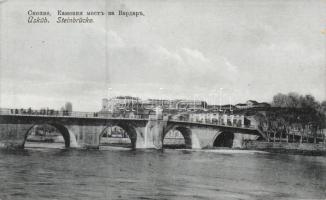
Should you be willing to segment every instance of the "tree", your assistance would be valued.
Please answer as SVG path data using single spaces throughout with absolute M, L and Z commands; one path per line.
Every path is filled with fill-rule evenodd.
M 315 99 L 312 95 L 298 95 L 300 94 L 293 92 L 291 92 L 286 95 L 286 94 L 279 93 L 273 97 L 273 100 L 272 105 L 275 107 L 298 108 L 308 108 L 317 109 L 320 104 Z
M 296 93 L 292 92 L 291 93 L 285 94 L 279 93 L 274 96 L 272 104 L 275 108 L 269 112 L 267 112 L 267 117 L 270 125 L 269 126 L 270 129 L 277 132 L 282 133 L 286 131 L 293 126 L 298 126 L 303 128 L 309 126 L 313 125 L 319 128 L 326 128 L 326 100 L 321 103 L 316 100 L 313 95 L 300 95 Z
M 287 96 L 287 107 L 296 108 L 301 107 L 300 102 L 300 96 L 299 94 L 294 92 L 290 92 Z
M 304 95 L 306 96 L 301 96 L 300 99 L 301 106 L 304 108 L 310 108 L 317 109 L 319 105 L 319 104 L 312 95 Z
M 324 112 L 322 113 L 326 114 L 326 100 L 325 100 L 320 104 L 320 108 L 321 112 Z
M 65 110 L 69 113 L 71 113 L 73 109 L 72 107 L 72 103 L 70 102 L 66 102 L 65 105 Z
M 285 107 L 287 106 L 286 102 L 287 100 L 287 96 L 285 94 L 279 93 L 275 95 L 274 94 L 272 105 L 275 107 Z

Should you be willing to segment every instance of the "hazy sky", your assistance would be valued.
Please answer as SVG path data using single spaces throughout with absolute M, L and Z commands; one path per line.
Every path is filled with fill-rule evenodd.
M 225 103 L 237 103 L 252 99 L 260 101 L 271 101 L 273 95 L 279 92 L 285 93 L 293 91 L 303 94 L 310 93 L 320 100 L 326 99 L 326 50 L 326 1 L 242 0 L 217 1 L 209 0 L 131 0 L 107 1 L 19 0 L 7 0 L 0 3 L 0 107 L 60 108 L 67 101 L 72 101 L 74 110 L 89 111 L 96 111 L 100 109 L 102 98 L 114 95 L 133 95 L 142 97 L 187 98 L 195 99 L 206 97 L 210 103 L 218 101 L 219 88 L 223 88 L 221 100 Z M 146 16 L 137 18 L 118 16 L 94 17 L 95 24 L 55 24 L 58 8 L 67 11 L 116 11 L 121 10 L 142 11 Z M 51 24 L 27 24 L 27 10 L 43 10 L 51 12 Z

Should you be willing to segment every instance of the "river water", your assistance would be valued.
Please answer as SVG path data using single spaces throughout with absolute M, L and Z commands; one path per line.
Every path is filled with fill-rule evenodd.
M 326 199 L 326 157 L 276 154 L 248 151 L 224 150 L 193 151 L 189 150 L 167 150 L 163 151 L 149 150 L 138 150 L 134 151 L 118 149 L 104 150 L 73 150 L 34 148 L 20 151 L 6 150 L 0 150 L 0 199 L 31 199 L 35 200 L 44 199 L 134 199 L 220 199 L 224 200 L 231 199 Z

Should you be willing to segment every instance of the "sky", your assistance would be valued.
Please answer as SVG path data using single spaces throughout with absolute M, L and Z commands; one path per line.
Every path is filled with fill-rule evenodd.
M 164 98 L 169 99 L 180 98 L 205 100 L 209 103 L 239 103 L 251 99 L 270 102 L 274 94 L 293 92 L 301 94 L 312 94 L 319 101 L 326 100 L 326 1 L 290 0 L 222 0 L 218 1 L 208 0 L 199 1 L 195 0 L 95 0 L 91 1 L 81 0 L 70 1 L 66 0 L 0 0 L 0 108 L 51 108 L 58 109 L 68 101 L 72 102 L 74 110 L 85 111 L 96 111 L 101 109 L 101 99 L 119 95 L 130 95 L 145 98 Z M 142 11 L 145 16 L 139 17 L 111 16 L 92 17 L 95 23 L 89 24 L 56 24 L 57 10 L 70 11 Z M 28 10 L 39 11 L 51 11 L 50 24 L 28 24 Z

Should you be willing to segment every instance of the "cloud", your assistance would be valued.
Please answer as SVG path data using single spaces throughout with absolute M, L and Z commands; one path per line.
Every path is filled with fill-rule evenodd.
M 225 65 L 227 66 L 227 70 L 232 73 L 237 73 L 238 71 L 238 67 L 234 65 L 226 58 L 224 58 Z
M 155 83 L 162 85 L 162 87 L 175 87 L 176 84 L 185 88 L 189 87 L 189 83 L 192 83 L 192 88 L 204 88 L 211 87 L 213 85 L 221 85 L 235 80 L 225 74 L 237 73 L 237 67 L 224 57 L 218 56 L 211 58 L 207 57 L 201 50 L 185 47 L 170 49 L 162 45 L 134 44 L 128 44 L 119 37 L 115 37 L 119 42 L 125 44 L 118 46 L 110 46 L 108 54 L 108 66 L 110 73 L 110 84 L 130 84 L 130 89 L 131 91 L 136 84 L 148 85 L 149 86 Z
M 206 58 L 203 54 L 203 53 L 195 49 L 183 48 L 182 47 L 182 52 L 184 56 L 185 59 L 189 61 L 191 61 L 188 63 L 192 63 L 190 62 L 193 61 L 199 61 L 203 63 L 208 63 L 210 62 L 209 59 Z

